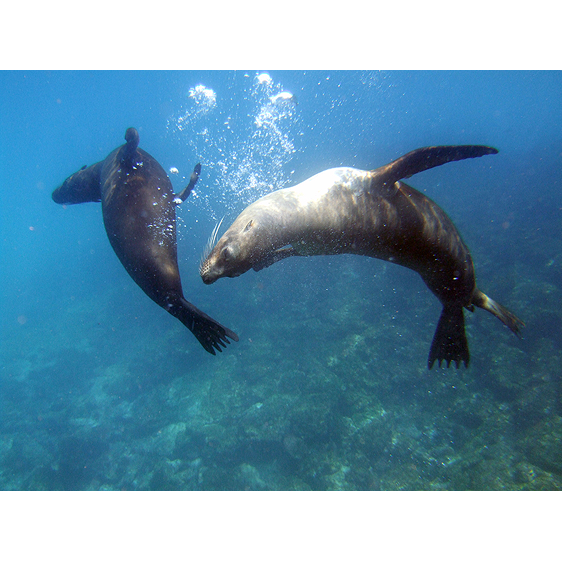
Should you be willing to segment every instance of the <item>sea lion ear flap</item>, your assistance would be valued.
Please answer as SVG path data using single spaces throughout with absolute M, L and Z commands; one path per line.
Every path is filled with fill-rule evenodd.
M 246 232 L 252 228 L 253 224 L 253 219 L 251 219 L 247 224 L 245 227 L 243 232 Z

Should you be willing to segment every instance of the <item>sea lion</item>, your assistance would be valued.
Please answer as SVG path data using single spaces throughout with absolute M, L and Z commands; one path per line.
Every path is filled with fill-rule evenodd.
M 387 165 L 372 171 L 365 171 L 347 167 L 326 170 L 295 186 L 270 193 L 248 206 L 236 219 L 199 267 L 202 279 L 207 285 L 222 277 L 236 277 L 252 268 L 257 271 L 287 257 L 351 253 L 368 256 L 393 262 L 418 272 L 426 284 L 442 303 L 443 307 L 429 353 L 428 368 L 445 361 L 448 367 L 453 360 L 457 368 L 462 361 L 468 367 L 469 353 L 464 327 L 463 307 L 473 312 L 474 305 L 489 311 L 498 318 L 516 335 L 524 324 L 510 312 L 477 289 L 473 264 L 469 251 L 451 220 L 439 206 L 420 192 L 400 181 L 416 173 L 453 161 L 497 153 L 496 148 L 469 145 L 427 147 L 412 151 Z
M 175 207 L 189 196 L 199 177 L 201 166 L 197 164 L 185 189 L 179 195 L 174 195 L 172 185 L 165 171 L 153 157 L 138 147 L 139 137 L 136 129 L 128 128 L 125 135 L 126 143 L 109 154 L 106 159 L 91 166 L 86 166 L 71 176 L 53 192 L 52 197 L 55 202 L 61 204 L 72 204 L 101 201 L 103 218 L 106 231 L 113 249 L 131 277 L 150 298 L 172 315 L 177 318 L 194 334 L 206 351 L 214 355 L 216 350 L 221 351 L 229 342 L 228 338 L 238 342 L 238 336 L 184 299 L 177 260 Z

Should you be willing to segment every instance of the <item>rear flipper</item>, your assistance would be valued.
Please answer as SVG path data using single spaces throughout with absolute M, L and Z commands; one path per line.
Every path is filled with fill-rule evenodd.
M 430 370 L 437 359 L 439 367 L 444 359 L 447 363 L 448 368 L 452 360 L 455 364 L 457 369 L 462 361 L 468 368 L 469 358 L 469 354 L 468 343 L 465 334 L 463 308 L 458 306 L 444 306 L 435 332 L 430 351 L 428 361 L 428 367 Z
M 493 300 L 476 288 L 472 299 L 472 303 L 477 306 L 490 312 L 504 323 L 512 332 L 518 336 L 520 336 L 520 329 L 526 325 L 512 313 L 504 307 Z
M 182 298 L 180 302 L 182 306 L 178 309 L 169 311 L 175 316 L 193 333 L 205 350 L 214 355 L 216 354 L 215 350 L 222 352 L 222 348 L 231 343 L 228 339 L 238 342 L 239 340 L 237 334 L 217 322 L 190 303 Z

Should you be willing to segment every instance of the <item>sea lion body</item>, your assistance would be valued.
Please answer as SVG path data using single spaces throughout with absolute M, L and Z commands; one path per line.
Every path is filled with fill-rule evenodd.
M 183 294 L 177 259 L 175 206 L 189 196 L 199 176 L 200 166 L 196 167 L 187 187 L 178 197 L 174 195 L 171 183 L 165 171 L 151 155 L 138 147 L 139 139 L 136 129 L 128 129 L 125 137 L 128 143 L 112 151 L 105 160 L 89 167 L 85 167 L 71 176 L 53 192 L 53 201 L 70 204 L 101 200 L 104 225 L 111 244 L 116 254 L 131 277 L 149 297 L 188 327 L 207 351 L 213 354 L 229 343 L 228 338 L 238 341 L 236 334 L 215 321 L 186 300 Z
M 251 269 L 259 270 L 287 257 L 350 253 L 386 260 L 409 268 L 417 272 L 444 306 L 429 355 L 428 365 L 431 369 L 434 361 L 469 365 L 469 352 L 464 330 L 463 307 L 472 310 L 473 305 L 488 309 L 517 334 L 522 323 L 514 316 L 477 289 L 472 258 L 453 223 L 442 209 L 429 198 L 400 180 L 413 174 L 451 161 L 496 153 L 496 149 L 474 146 L 430 147 L 411 152 L 386 166 L 373 171 L 365 171 L 352 168 L 337 168 L 324 171 L 293 187 L 282 189 L 267 195 L 248 206 L 235 220 L 199 268 L 204 283 L 211 283 L 222 277 L 235 277 Z

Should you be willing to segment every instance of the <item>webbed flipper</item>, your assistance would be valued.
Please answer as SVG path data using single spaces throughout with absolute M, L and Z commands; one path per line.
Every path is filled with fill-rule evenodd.
M 188 184 L 185 189 L 174 197 L 174 204 L 178 205 L 185 201 L 190 194 L 198 180 L 200 175 L 201 169 L 201 163 L 197 163 L 190 177 L 190 180 Z
M 440 166 L 446 163 L 470 158 L 474 158 L 492 154 L 497 154 L 498 150 L 492 147 L 477 145 L 453 145 L 451 146 L 436 146 L 420 148 L 410 152 L 386 165 L 374 170 L 374 180 L 378 186 L 383 185 L 392 186 L 395 182 L 426 170 Z
M 442 361 L 446 361 L 448 367 L 453 360 L 457 369 L 462 361 L 468 368 L 469 360 L 469 350 L 465 332 L 463 308 L 460 306 L 451 305 L 453 306 L 444 306 L 432 342 L 428 359 L 428 368 L 431 369 L 436 359 L 440 367 Z
M 228 338 L 236 342 L 240 341 L 238 335 L 231 330 L 222 325 L 187 301 L 183 298 L 181 298 L 178 306 L 172 308 L 168 311 L 178 318 L 194 335 L 206 351 L 214 355 L 217 351 L 222 352 L 222 347 L 226 348 L 227 344 L 231 343 Z

